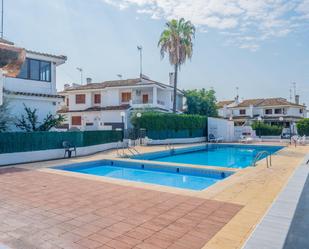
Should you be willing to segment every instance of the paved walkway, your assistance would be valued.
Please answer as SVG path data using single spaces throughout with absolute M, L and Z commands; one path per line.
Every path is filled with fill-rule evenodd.
M 301 194 L 299 202 L 297 206 L 296 211 L 293 218 L 292 223 L 290 228 L 283 248 L 286 249 L 290 249 L 309 248 L 309 242 L 308 238 L 309 228 L 309 177 L 307 177 L 304 188 Z
M 43 249 L 47 248 L 54 249 L 109 248 L 125 249 L 129 248 L 144 249 L 162 248 L 177 249 L 188 249 L 201 248 L 209 240 L 240 210 L 242 206 L 223 202 L 130 187 L 67 176 L 31 170 L 12 168 L 0 169 L 0 241 L 11 248 L 22 249 Z

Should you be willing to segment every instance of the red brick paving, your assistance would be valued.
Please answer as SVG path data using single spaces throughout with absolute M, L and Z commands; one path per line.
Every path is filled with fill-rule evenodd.
M 113 184 L 36 171 L 30 171 L 11 168 L 9 169 L 0 169 L 0 241 L 12 248 L 21 249 L 60 249 L 78 249 L 82 248 L 97 249 L 128 249 L 132 248 L 139 249 L 175 249 L 200 249 L 208 241 L 240 210 L 241 206 L 232 204 L 161 192 L 122 186 Z

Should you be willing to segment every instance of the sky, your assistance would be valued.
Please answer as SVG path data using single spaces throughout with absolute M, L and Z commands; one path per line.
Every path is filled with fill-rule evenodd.
M 182 66 L 179 76 L 179 89 L 214 88 L 218 100 L 233 99 L 236 95 L 236 90 L 238 86 L 240 98 L 283 97 L 289 99 L 292 82 L 296 82 L 296 90 L 302 102 L 309 104 L 309 0 L 144 0 L 4 0 L 5 9 L 4 24 L 4 37 L 18 45 L 32 50 L 49 53 L 67 55 L 68 61 L 57 68 L 57 90 L 63 90 L 63 84 L 80 83 L 80 74 L 76 68 L 83 68 L 84 78 L 91 77 L 94 82 L 118 79 L 117 74 L 121 74 L 125 78 L 136 78 L 139 74 L 139 56 L 136 46 L 143 45 L 143 73 L 153 79 L 164 83 L 168 83 L 168 75 L 173 69 L 167 58 L 161 59 L 157 42 L 167 20 L 183 17 L 192 21 L 197 28 L 193 51 L 193 57 Z

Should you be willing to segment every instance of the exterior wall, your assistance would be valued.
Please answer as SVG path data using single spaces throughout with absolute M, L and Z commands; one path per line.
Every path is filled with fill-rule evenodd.
M 223 119 L 215 118 L 208 118 L 208 134 L 213 134 L 216 138 L 220 137 L 224 140 L 222 141 L 234 141 L 234 122 Z
M 129 113 L 128 111 L 118 110 L 113 110 L 111 111 L 106 111 L 84 112 L 76 112 L 68 113 L 66 114 L 68 125 L 69 123 L 69 128 L 73 128 L 74 127 L 79 129 L 80 130 L 109 130 L 113 127 L 109 125 L 105 125 L 105 123 L 117 123 L 121 124 L 122 122 L 121 112 L 125 112 L 125 119 L 124 117 L 125 128 L 127 128 L 127 122 L 129 118 Z M 80 125 L 72 125 L 71 120 L 72 116 L 81 116 L 82 118 L 82 124 Z M 86 123 L 93 123 L 93 125 L 89 126 L 86 125 Z
M 25 114 L 24 105 L 31 108 L 33 111 L 33 109 L 37 109 L 38 121 L 41 122 L 50 113 L 55 114 L 57 110 L 57 105 L 63 100 L 59 99 L 49 98 L 25 96 L 16 96 L 10 95 L 8 99 L 9 103 L 9 109 L 12 117 L 15 118 L 20 118 L 22 114 Z M 14 125 L 10 127 L 10 131 L 18 130 Z

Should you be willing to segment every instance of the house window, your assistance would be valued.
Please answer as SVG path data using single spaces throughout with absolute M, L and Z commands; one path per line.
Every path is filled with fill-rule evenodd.
M 72 125 L 81 125 L 81 116 L 73 116 L 72 115 L 71 120 Z
M 50 82 L 51 80 L 51 62 L 44 61 L 33 59 L 26 58 L 26 59 L 17 78 L 18 78 L 41 81 Z
M 66 100 L 66 105 L 69 106 L 69 97 L 67 97 Z
M 101 94 L 94 94 L 94 103 L 96 104 L 100 104 L 101 102 Z
M 147 102 L 149 101 L 148 94 L 144 94 L 142 98 L 143 104 L 149 103 Z
M 240 115 L 245 115 L 246 114 L 246 110 L 244 109 L 242 109 L 239 111 Z
M 265 114 L 270 115 L 271 115 L 273 110 L 271 109 L 266 109 L 265 112 Z
M 302 114 L 303 114 L 303 109 L 299 109 L 299 113 Z
M 282 109 L 281 108 L 279 109 L 275 109 L 275 114 L 282 114 Z
M 76 97 L 76 104 L 85 104 L 85 94 L 77 94 Z
M 131 92 L 122 92 L 121 97 L 121 101 L 124 102 L 129 102 L 131 99 Z

